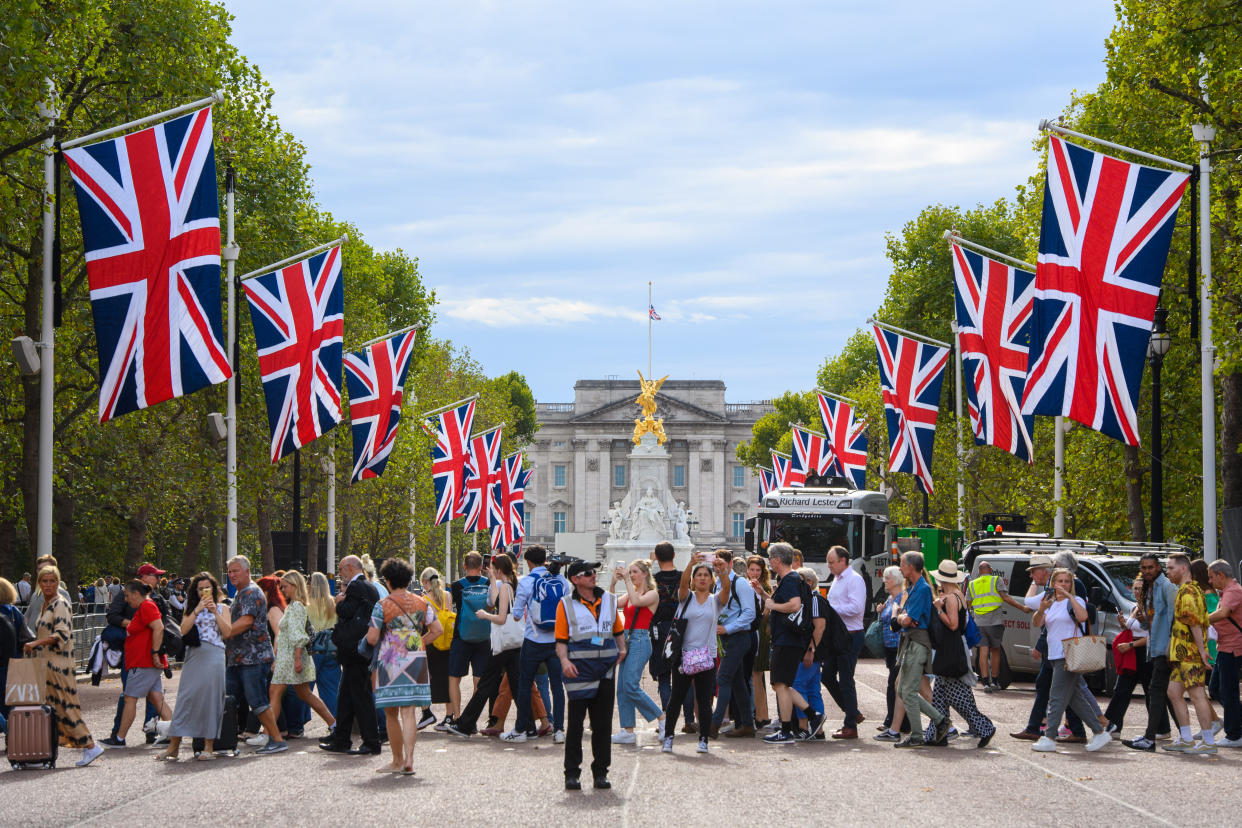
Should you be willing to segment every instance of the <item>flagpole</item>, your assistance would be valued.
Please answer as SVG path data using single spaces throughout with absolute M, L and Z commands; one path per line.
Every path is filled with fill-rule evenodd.
M 338 238 L 302 252 L 250 272 L 240 277 L 239 281 L 244 281 L 253 277 L 274 271 L 284 266 L 312 257 L 318 253 L 349 241 L 349 234 L 344 234 Z
M 39 448 L 37 515 L 37 541 L 35 547 L 39 556 L 53 554 L 52 541 L 53 497 L 53 438 L 54 422 L 53 417 L 55 368 L 54 351 L 54 300 L 53 265 L 56 165 L 55 123 L 58 116 L 55 106 L 55 96 L 52 81 L 48 79 L 48 100 L 39 106 L 40 113 L 48 120 L 51 134 L 43 143 L 44 161 L 44 192 L 42 234 L 42 283 L 40 379 Z
M 445 521 L 445 547 L 444 570 L 444 576 L 446 580 L 451 579 L 450 570 L 451 531 L 452 517 Z
M 948 349 L 952 348 L 951 344 L 925 335 L 919 334 L 900 328 L 896 326 L 881 322 L 872 318 L 868 318 L 866 322 L 879 328 L 910 337 L 924 342 Z
M 962 426 L 963 406 L 962 399 L 963 369 L 959 327 L 956 322 L 952 322 L 951 328 L 954 340 L 955 364 L 955 407 L 957 474 L 957 506 L 958 528 L 959 532 L 965 532 L 965 522 L 964 499 L 965 495 L 964 476 L 964 451 L 962 435 Z
M 1065 514 L 1063 498 L 1064 475 L 1065 421 L 1064 416 L 1059 415 L 1055 416 L 1054 450 L 1054 470 L 1053 495 L 1055 506 L 1054 527 L 1053 538 L 1063 538 L 1065 534 Z
M 1192 126 L 1193 136 L 1200 146 L 1200 257 L 1202 274 L 1200 299 L 1201 335 L 1201 392 L 1203 557 L 1209 563 L 1217 559 L 1216 444 L 1214 362 L 1215 350 L 1213 343 L 1211 245 L 1210 204 L 1210 145 L 1215 136 L 1215 130 L 1211 125 L 1197 124 Z M 1205 77 L 1200 84 L 1206 101 Z
M 653 376 L 652 363 L 652 325 L 651 310 L 653 307 L 652 282 L 649 280 L 649 301 L 648 324 L 648 377 L 650 380 Z
M 326 502 L 327 548 L 327 566 L 329 574 L 333 574 L 335 570 L 336 550 L 336 481 L 335 446 L 334 440 L 330 440 L 328 449 L 327 464 L 328 485 Z
M 954 230 L 945 230 L 943 238 L 951 244 L 957 244 L 961 246 L 970 248 L 976 251 L 999 259 L 1032 272 L 1036 271 L 1036 265 L 1009 256 L 993 249 L 966 239 L 961 236 Z
M 392 331 L 370 340 L 356 347 L 357 349 L 361 349 L 369 347 L 379 342 L 402 334 L 414 330 L 422 329 L 421 323 L 416 323 L 398 330 Z
M 448 410 L 478 399 L 480 395 L 477 393 L 449 404 L 423 413 L 419 415 L 419 419 L 426 419 L 434 416 Z
M 235 240 L 235 171 L 231 165 L 226 168 L 226 244 L 221 253 L 226 263 L 227 297 L 226 307 L 227 319 L 227 351 L 231 369 L 226 388 L 226 476 L 227 480 L 226 557 L 226 561 L 237 555 L 238 505 L 237 462 L 237 414 L 236 407 L 238 362 L 236 340 L 236 296 L 235 265 L 241 251 Z
M 855 406 L 860 406 L 860 403 L 850 398 L 841 395 L 826 391 L 816 387 L 815 392 L 833 399 Z
M 219 90 L 209 96 L 178 107 L 98 131 L 64 142 L 60 146 L 60 150 L 66 150 L 131 129 L 141 127 L 154 122 L 174 117 L 224 100 L 224 90 Z
M 1069 137 L 1076 137 L 1106 147 L 1126 152 L 1136 156 L 1171 166 L 1177 169 L 1189 172 L 1193 169 L 1193 165 L 1149 153 L 1082 133 L 1071 130 L 1044 118 L 1039 124 L 1039 130 L 1054 132 Z

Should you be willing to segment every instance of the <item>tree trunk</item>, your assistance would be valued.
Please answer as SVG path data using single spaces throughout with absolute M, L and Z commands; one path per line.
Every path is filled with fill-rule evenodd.
M 1130 540 L 1142 542 L 1147 540 L 1147 532 L 1145 524 L 1143 497 L 1143 480 L 1144 468 L 1137 446 L 1124 446 L 1124 469 L 1126 485 L 1127 509 L 1127 516 L 1130 532 Z
M 257 502 L 257 525 L 261 558 L 261 572 L 265 574 L 275 571 L 274 551 L 272 539 L 272 530 L 270 514 L 267 503 L 264 498 L 260 497 Z
M 70 593 L 76 597 L 76 586 L 79 580 L 79 564 L 76 547 L 75 516 L 76 503 L 73 497 L 67 493 L 69 486 L 65 485 L 54 489 L 55 519 L 56 532 L 54 546 L 56 559 L 64 582 L 68 584 Z M 68 484 L 71 480 L 67 479 L 64 483 Z
M 313 572 L 319 569 L 319 534 L 318 530 L 319 522 L 319 500 L 313 496 L 308 499 L 308 509 L 305 527 L 306 531 L 306 566 L 307 572 Z
M 350 554 L 350 547 L 352 536 L 352 522 L 350 514 L 344 514 L 341 520 L 340 536 L 336 551 L 336 555 L 337 561 Z
M 185 577 L 190 577 L 199 571 L 202 541 L 206 530 L 203 513 L 196 513 L 192 515 L 177 573 Z
M 127 520 L 128 537 L 124 563 L 123 580 L 130 579 L 136 576 L 137 569 L 141 563 L 144 553 L 147 539 L 149 506 L 144 502 Z
M 219 579 L 225 571 L 225 550 L 220 526 L 213 517 L 209 530 L 208 538 L 209 558 L 207 570 Z
M 1239 452 L 1242 447 L 1242 373 L 1237 372 L 1224 375 L 1221 382 L 1222 392 L 1221 431 L 1220 439 L 1221 449 L 1221 459 L 1222 505 L 1224 509 L 1242 507 L 1242 456 Z
M 17 560 L 17 529 L 18 523 L 17 512 L 10 510 L 6 510 L 5 515 L 0 521 L 0 573 L 9 573 L 14 578 L 18 577 L 21 566 Z M 18 481 L 16 475 L 10 475 L 5 477 L 4 496 L 7 503 L 14 504 L 19 490 Z

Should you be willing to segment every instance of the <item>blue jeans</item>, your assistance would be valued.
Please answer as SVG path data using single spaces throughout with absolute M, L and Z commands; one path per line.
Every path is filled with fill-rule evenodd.
M 1218 651 L 1214 674 L 1219 675 L 1220 689 L 1219 695 L 1223 708 L 1224 732 L 1227 739 L 1236 740 L 1242 737 L 1242 702 L 1239 695 L 1239 676 L 1242 656 L 1220 650 Z
M 318 695 L 335 718 L 341 677 L 340 666 L 334 654 L 324 654 L 314 654 L 313 659 L 316 671 Z
M 724 651 L 717 670 L 717 698 L 715 710 L 712 716 L 712 724 L 719 726 L 723 721 L 725 712 L 729 710 L 731 701 L 734 706 L 734 727 L 753 726 L 753 700 L 751 696 L 751 673 L 745 669 L 748 656 L 751 652 L 753 635 L 748 628 L 723 637 Z
M 116 712 L 112 728 L 111 737 L 115 739 L 120 726 L 124 705 L 124 691 L 126 686 L 128 671 L 125 666 L 123 653 L 120 663 L 122 690 L 122 694 L 118 699 Z M 141 725 L 153 718 L 158 718 L 159 712 L 157 708 L 148 700 L 145 705 L 145 715 L 140 725 Z
M 663 710 L 641 689 L 641 679 L 643 671 L 650 657 L 652 646 L 649 630 L 635 629 L 627 632 L 628 648 L 626 657 L 618 669 L 617 694 L 617 703 L 620 726 L 624 729 L 632 729 L 636 723 L 635 708 L 648 721 L 658 720 Z
M 545 711 L 552 710 L 552 702 L 550 690 L 550 680 L 546 670 L 543 672 L 537 672 L 534 679 L 535 688 L 541 698 Z
M 553 697 L 553 725 L 555 730 L 564 730 L 565 702 L 560 661 L 556 654 L 554 642 L 542 643 L 527 639 L 523 641 L 519 658 L 519 683 L 517 697 L 517 721 L 515 728 L 518 732 L 535 733 L 531 702 L 531 687 L 540 664 L 546 664 Z
M 829 654 L 823 662 L 822 682 L 833 700 L 845 715 L 844 728 L 855 728 L 859 712 L 857 706 L 857 694 L 854 676 L 858 658 L 865 641 L 865 632 L 860 630 L 850 632 L 851 646 L 848 652 L 841 654 Z
M 799 665 L 794 681 L 791 687 L 807 701 L 810 710 L 817 714 L 823 714 L 824 710 L 822 695 L 820 691 L 821 683 L 821 667 L 819 663 L 813 662 L 809 668 L 804 663 Z
M 257 716 L 270 708 L 268 688 L 271 674 L 271 662 L 251 665 L 229 665 L 226 670 L 226 694 L 231 695 L 238 701 L 244 701 L 250 711 Z

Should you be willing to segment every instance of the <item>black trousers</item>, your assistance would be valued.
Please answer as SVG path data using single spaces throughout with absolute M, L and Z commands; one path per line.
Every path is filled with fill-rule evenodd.
M 701 724 L 700 737 L 709 736 L 708 723 L 710 718 L 702 712 L 711 710 L 716 681 L 716 669 L 714 668 L 699 673 L 687 676 L 678 669 L 674 669 L 672 676 L 672 689 L 669 701 L 665 711 L 666 718 L 665 733 L 666 737 L 672 736 L 675 731 L 678 718 L 683 700 L 689 701 L 689 693 L 692 685 L 700 713 L 699 717 Z
M 1170 677 L 1170 667 L 1168 657 L 1160 656 L 1151 659 L 1151 677 L 1145 691 L 1145 700 L 1148 716 L 1145 738 L 1153 741 L 1157 735 L 1170 732 L 1169 702 L 1167 694 Z
M 341 665 L 341 679 L 338 698 L 337 723 L 334 733 L 337 747 L 349 747 L 353 727 L 356 721 L 361 737 L 362 746 L 379 752 L 381 746 L 378 729 L 369 664 L 346 663 Z
M 487 704 L 496 697 L 502 678 L 507 676 L 511 688 L 516 687 L 518 682 L 520 647 L 491 655 L 468 702 L 456 719 L 459 729 L 469 733 L 475 732 L 478 718 Z
M 593 777 L 597 779 L 607 776 L 611 760 L 611 733 L 615 699 L 615 678 L 607 678 L 601 680 L 595 696 L 589 699 L 568 699 L 568 706 L 564 758 L 565 777 L 579 777 L 583 757 L 582 742 L 586 716 L 590 716 L 592 759 L 591 768 Z

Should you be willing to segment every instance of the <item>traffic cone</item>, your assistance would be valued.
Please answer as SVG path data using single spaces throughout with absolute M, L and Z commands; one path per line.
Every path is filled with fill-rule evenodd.
M 893 565 L 899 565 L 900 556 L 897 539 L 895 537 L 891 544 L 891 557 Z

